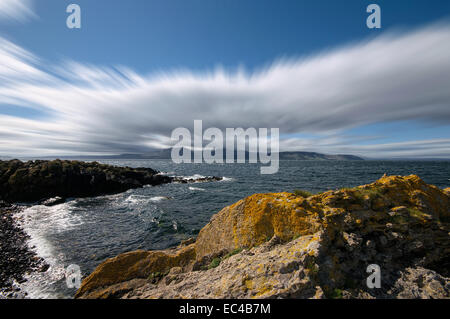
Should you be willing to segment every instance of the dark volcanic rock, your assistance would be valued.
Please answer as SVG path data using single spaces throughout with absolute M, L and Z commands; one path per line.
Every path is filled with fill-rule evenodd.
M 65 199 L 61 197 L 57 196 L 58 197 L 51 198 L 40 202 L 39 204 L 47 206 L 53 206 L 64 203 L 65 201 Z
M 0 161 L 0 199 L 9 202 L 33 202 L 42 201 L 54 197 L 87 197 L 118 193 L 134 188 L 139 188 L 145 185 L 157 185 L 172 182 L 172 177 L 161 175 L 156 171 L 150 168 L 140 168 L 118 167 L 96 163 L 89 163 L 78 161 L 64 161 L 60 160 L 48 161 L 39 160 L 24 162 L 17 160 L 9 161 Z

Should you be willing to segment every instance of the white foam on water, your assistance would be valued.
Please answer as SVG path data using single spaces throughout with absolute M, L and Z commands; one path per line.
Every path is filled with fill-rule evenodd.
M 15 215 L 23 220 L 20 223 L 23 228 L 32 232 L 40 231 L 38 233 L 60 233 L 65 231 L 74 229 L 83 223 L 81 216 L 76 214 L 72 214 L 74 201 L 50 207 L 39 205 L 33 206 L 24 210 L 23 212 Z
M 228 182 L 233 181 L 236 179 L 229 177 L 224 177 L 226 176 L 222 177 L 222 181 L 224 182 Z
M 148 202 L 151 199 L 147 196 L 141 195 L 136 195 L 134 194 L 129 196 L 122 202 L 125 203 L 126 203 L 128 208 L 128 205 L 137 205 Z M 120 204 L 120 201 L 119 202 Z
M 160 172 L 156 175 L 163 175 L 170 176 L 175 174 L 175 172 Z
M 59 281 L 65 279 L 65 265 L 61 261 L 65 257 L 61 256 L 59 257 L 50 257 L 44 258 L 46 263 L 49 265 L 49 269 L 45 272 L 42 273 L 38 272 L 34 272 L 26 276 L 27 281 L 17 286 L 23 291 L 27 292 L 27 298 L 38 299 L 51 299 L 68 298 L 68 296 L 62 295 L 56 291 L 56 287 L 52 285 Z
M 129 205 L 133 206 L 137 206 L 145 204 L 151 202 L 159 202 L 164 200 L 168 200 L 171 198 L 167 196 L 155 196 L 151 197 L 143 195 L 130 195 L 122 202 L 127 204 L 127 208 L 131 208 L 130 207 Z
M 156 197 L 152 197 L 151 196 L 150 201 L 155 202 L 159 202 L 164 200 L 168 200 L 169 198 L 165 196 L 154 196 Z
M 28 246 L 49 265 L 49 269 L 45 272 L 34 272 L 24 277 L 28 280 L 25 283 L 18 285 L 21 290 L 27 292 L 29 298 L 43 299 L 48 298 L 59 298 L 63 297 L 56 292 L 53 284 L 60 280 L 65 278 L 64 260 L 65 256 L 55 251 L 55 248 L 48 239 L 48 235 L 73 230 L 84 222 L 79 215 L 72 214 L 72 205 L 70 202 L 50 207 L 39 205 L 30 207 L 15 215 L 18 223 L 29 236 Z
M 207 177 L 202 175 L 196 174 L 195 174 L 191 176 L 176 176 L 183 179 L 184 180 L 197 180 L 202 179 Z
M 189 190 L 196 191 L 205 191 L 205 189 L 196 187 L 189 187 Z

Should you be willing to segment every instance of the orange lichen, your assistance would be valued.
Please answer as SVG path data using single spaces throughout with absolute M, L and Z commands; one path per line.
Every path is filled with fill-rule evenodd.
M 200 231 L 196 244 L 197 256 L 200 257 L 224 249 L 229 249 L 258 246 L 275 235 L 285 241 L 300 236 L 312 234 L 323 228 L 327 227 L 327 221 L 325 217 L 343 213 L 347 211 L 353 212 L 364 211 L 382 212 L 386 213 L 396 206 L 404 206 L 410 209 L 416 209 L 437 218 L 449 215 L 449 200 L 446 193 L 434 186 L 426 184 L 417 175 L 405 176 L 384 176 L 374 183 L 349 189 L 327 192 L 306 198 L 289 193 L 256 194 L 246 198 L 224 209 L 213 217 L 212 221 Z M 362 219 L 358 217 L 353 221 L 357 224 L 362 224 Z M 372 220 L 381 219 L 384 215 L 375 215 Z
M 86 292 L 99 288 L 127 281 L 128 280 L 139 278 L 143 279 L 156 272 L 163 273 L 167 273 L 172 267 L 181 266 L 185 266 L 195 259 L 195 253 L 194 244 L 172 251 L 137 251 L 126 253 L 110 259 L 101 264 L 91 275 L 84 279 L 81 287 L 77 292 L 76 297 L 81 295 Z
M 298 195 L 289 193 L 255 194 L 226 207 L 212 217 L 210 222 L 201 230 L 195 243 L 175 250 L 150 252 L 141 251 L 124 254 L 108 260 L 102 264 L 85 280 L 76 296 L 80 296 L 97 288 L 115 284 L 136 278 L 144 278 L 153 272 L 167 272 L 173 267 L 182 267 L 200 260 L 206 256 L 241 248 L 251 248 L 261 245 L 275 236 L 282 242 L 289 242 L 297 238 L 296 251 L 291 251 L 285 256 L 279 256 L 280 263 L 289 262 L 297 258 L 296 252 L 307 249 L 306 254 L 313 256 L 317 250 L 306 248 L 315 244 L 320 240 L 317 236 L 309 238 L 304 235 L 312 235 L 323 231 L 330 240 L 339 239 L 342 234 L 342 229 L 348 229 L 350 225 L 357 228 L 362 234 L 385 229 L 388 222 L 393 229 L 408 227 L 408 223 L 426 224 L 429 220 L 448 221 L 450 213 L 450 188 L 443 190 L 425 183 L 417 175 L 405 176 L 384 176 L 374 183 L 349 189 L 329 191 L 306 198 Z M 276 283 L 271 284 L 248 277 L 243 283 L 244 288 L 255 290 L 257 296 L 265 295 Z M 256 275 L 266 269 L 260 265 L 256 265 L 255 271 Z M 337 274 L 330 274 L 339 279 Z M 337 264 L 337 260 L 332 261 Z

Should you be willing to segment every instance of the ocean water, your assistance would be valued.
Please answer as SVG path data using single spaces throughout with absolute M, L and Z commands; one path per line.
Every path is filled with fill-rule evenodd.
M 104 260 L 122 253 L 139 249 L 163 249 L 178 245 L 181 240 L 196 236 L 201 228 L 209 221 L 210 217 L 224 207 L 254 193 L 290 191 L 300 189 L 316 192 L 355 186 L 372 182 L 386 174 L 406 175 L 417 174 L 428 183 L 444 188 L 450 186 L 450 162 L 408 161 L 281 161 L 279 173 L 272 175 L 260 175 L 260 164 L 175 164 L 168 160 L 96 160 L 103 163 L 121 166 L 140 167 L 151 167 L 172 176 L 198 177 L 215 175 L 225 177 L 224 181 L 188 184 L 171 184 L 131 190 L 124 193 L 93 198 L 71 199 L 63 204 L 51 207 L 39 206 L 30 206 L 17 217 L 25 230 L 31 237 L 30 244 L 51 266 L 47 272 L 30 275 L 27 282 L 21 285 L 31 298 L 72 298 L 76 289 L 68 289 L 65 282 L 64 269 L 72 263 L 80 266 L 83 276 L 88 275 Z

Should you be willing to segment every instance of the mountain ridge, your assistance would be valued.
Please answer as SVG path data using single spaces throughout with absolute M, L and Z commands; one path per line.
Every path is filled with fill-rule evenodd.
M 44 157 L 44 158 L 77 159 L 171 159 L 171 149 L 163 149 L 159 150 L 155 150 L 145 153 L 127 153 L 115 155 L 91 156 L 61 156 L 57 157 L 53 156 Z M 358 156 L 346 154 L 326 154 L 314 152 L 291 151 L 289 152 L 279 152 L 279 159 L 282 160 L 338 160 L 349 161 L 354 160 L 361 161 L 365 159 Z M 250 152 L 245 151 L 245 159 L 248 160 Z M 237 150 L 234 153 L 234 159 L 237 159 Z M 223 151 L 224 157 L 226 154 L 226 150 Z M 192 154 L 191 158 L 193 158 Z

